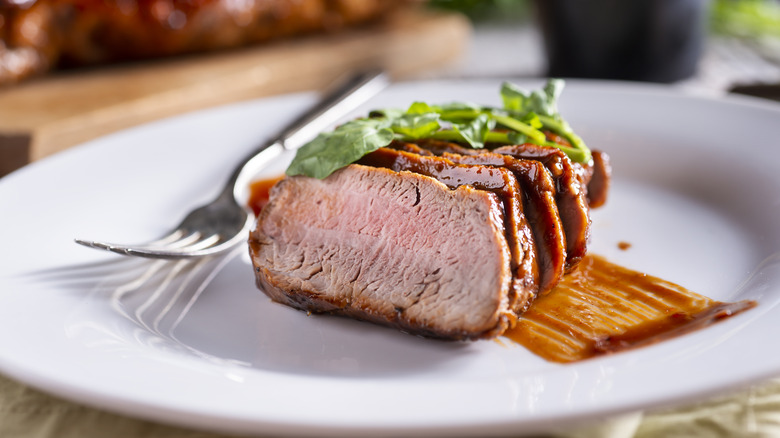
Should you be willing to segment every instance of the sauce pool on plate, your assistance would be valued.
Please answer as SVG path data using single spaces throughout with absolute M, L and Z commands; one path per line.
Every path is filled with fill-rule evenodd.
M 250 190 L 250 195 L 247 204 L 254 213 L 256 217 L 268 201 L 269 199 L 271 188 L 284 177 L 280 176 L 274 178 L 257 180 L 251 183 L 249 188 Z
M 587 255 L 573 272 L 569 274 L 550 292 L 536 299 L 527 311 L 521 315 L 515 327 L 505 332 L 504 336 L 524 346 L 535 354 L 553 362 L 571 362 L 650 344 L 702 328 L 755 306 L 754 301 L 742 301 L 734 303 L 723 303 L 695 293 L 671 282 L 614 264 L 597 255 Z

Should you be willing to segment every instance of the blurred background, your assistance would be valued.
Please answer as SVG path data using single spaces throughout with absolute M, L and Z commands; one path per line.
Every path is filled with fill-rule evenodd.
M 262 0 L 0 0 L 0 177 L 28 163 L 102 135 L 164 117 L 223 104 L 290 92 L 319 90 L 355 69 L 380 65 L 397 79 L 558 77 L 640 81 L 669 84 L 685 92 L 716 96 L 733 92 L 780 100 L 780 0 Z
M 0 0 L 0 177 L 37 160 L 98 137 L 169 116 L 239 101 L 292 92 L 321 90 L 355 69 L 382 66 L 398 80 L 458 78 L 538 78 L 549 76 L 658 83 L 689 93 L 711 96 L 739 93 L 780 101 L 780 0 L 208 0 Z M 9 384 L 4 387 L 11 397 L 25 389 Z
M 780 100 L 780 0 L 640 0 L 634 1 L 606 0 L 433 0 L 428 4 L 433 8 L 456 11 L 467 16 L 475 29 L 466 55 L 449 72 L 467 75 L 530 76 L 554 76 L 646 81 L 672 83 L 693 92 L 716 95 L 733 91 Z

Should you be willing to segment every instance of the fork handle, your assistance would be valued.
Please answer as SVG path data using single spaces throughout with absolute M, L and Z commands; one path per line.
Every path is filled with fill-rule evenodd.
M 252 152 L 233 172 L 221 196 L 233 196 L 237 187 L 237 183 L 242 175 L 253 170 L 260 159 L 264 158 L 261 153 L 269 149 L 276 148 L 280 154 L 284 150 L 294 150 L 300 148 L 306 140 L 312 138 L 350 111 L 366 101 L 388 86 L 390 82 L 388 75 L 384 71 L 375 69 L 358 73 L 345 82 L 322 97 L 316 104 L 290 123 L 277 135 Z M 262 160 L 263 164 L 268 161 Z
M 366 101 L 389 85 L 389 79 L 386 73 L 381 70 L 369 70 L 354 75 L 345 82 L 322 97 L 318 103 L 296 119 L 281 132 L 276 139 L 288 150 L 298 149 L 307 140 L 315 136 L 347 113 Z

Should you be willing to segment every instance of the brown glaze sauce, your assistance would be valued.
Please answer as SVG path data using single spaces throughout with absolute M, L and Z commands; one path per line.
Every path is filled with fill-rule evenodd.
M 599 256 L 587 255 L 575 271 L 565 277 L 552 291 L 538 298 L 519 319 L 515 327 L 505 332 L 504 336 L 522 345 L 543 358 L 555 362 L 572 362 L 650 344 L 702 328 L 755 306 L 753 301 L 725 303 L 710 299 L 667 281 L 614 264 Z
M 266 205 L 269 200 L 271 188 L 284 177 L 280 176 L 274 178 L 257 180 L 251 183 L 249 188 L 250 194 L 247 204 L 250 209 L 254 212 L 255 216 L 258 216 L 263 207 Z
M 600 256 L 588 254 L 584 257 L 576 270 L 569 274 L 552 290 L 536 299 L 526 312 L 522 314 L 514 328 L 507 330 L 503 336 L 523 346 L 533 353 L 549 361 L 564 363 L 573 362 L 655 343 L 705 327 L 755 306 L 755 301 L 743 301 L 732 303 L 719 302 L 693 292 L 671 282 L 614 264 Z M 270 190 L 282 177 L 252 182 L 248 204 L 257 214 L 268 201 Z

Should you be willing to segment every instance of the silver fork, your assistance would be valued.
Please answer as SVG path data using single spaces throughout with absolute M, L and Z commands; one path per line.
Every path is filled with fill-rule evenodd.
M 179 225 L 162 238 L 138 245 L 131 245 L 76 239 L 76 243 L 93 248 L 105 250 L 125 255 L 152 258 L 179 258 L 207 256 L 224 251 L 245 240 L 253 220 L 253 215 L 246 207 L 239 204 L 236 197 L 237 190 L 245 185 L 264 166 L 284 152 L 297 149 L 306 141 L 379 92 L 389 84 L 387 74 L 374 70 L 357 74 L 341 86 L 326 95 L 315 105 L 271 139 L 254 151 L 236 167 L 219 196 L 213 201 L 190 212 Z

